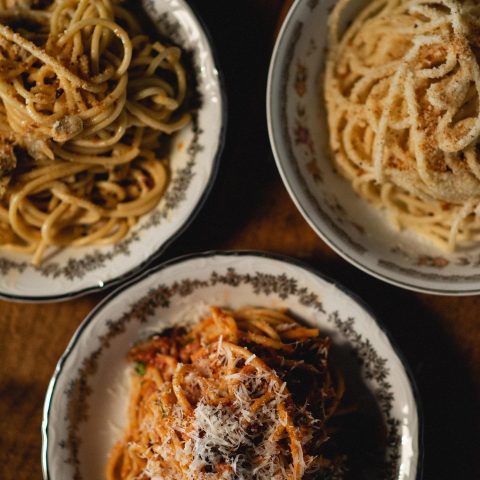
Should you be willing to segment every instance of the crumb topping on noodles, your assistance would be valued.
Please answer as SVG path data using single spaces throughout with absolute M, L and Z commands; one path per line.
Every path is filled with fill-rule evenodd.
M 325 97 L 327 104 L 331 147 L 336 161 L 357 192 L 375 205 L 386 208 L 394 225 L 415 230 L 435 241 L 437 245 L 448 250 L 480 240 L 480 35 L 480 5 L 474 0 L 372 0 L 359 14 L 343 34 L 339 30 L 339 21 L 349 0 L 340 0 L 329 18 L 329 48 L 325 81 Z
M 329 341 L 316 330 L 303 327 L 283 312 L 264 309 L 243 309 L 233 312 L 212 308 L 210 317 L 191 327 L 171 330 L 133 348 L 129 354 L 129 360 L 143 366 L 139 375 L 134 376 L 129 415 L 129 423 L 124 439 L 114 448 L 107 469 L 107 479 L 141 478 L 146 479 L 203 479 L 276 480 L 309 478 L 321 472 L 326 473 L 342 460 L 325 453 L 323 445 L 329 442 L 328 421 L 336 412 L 343 394 L 343 383 L 340 379 L 334 382 L 327 364 Z
M 170 176 L 168 153 L 170 136 L 189 123 L 191 116 L 187 109 L 189 87 L 180 49 L 148 37 L 145 33 L 146 27 L 139 23 L 134 10 L 135 4 L 116 0 L 0 0 L 0 232 L 0 248 L 30 254 L 33 265 L 39 265 L 47 251 L 55 247 L 115 244 L 125 237 L 141 216 L 155 208 L 161 200 Z

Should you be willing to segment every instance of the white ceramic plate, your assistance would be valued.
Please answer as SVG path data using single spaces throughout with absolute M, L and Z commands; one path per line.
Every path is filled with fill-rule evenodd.
M 382 457 L 391 473 L 380 480 L 412 480 L 421 478 L 421 426 L 414 391 L 405 367 L 385 333 L 368 310 L 346 291 L 313 271 L 292 261 L 250 252 L 224 253 L 212 252 L 171 261 L 114 292 L 91 313 L 78 329 L 57 366 L 46 396 L 42 428 L 43 436 L 42 458 L 44 478 L 50 480 L 89 480 L 103 478 L 107 457 L 114 443 L 120 438 L 125 424 L 130 370 L 126 361 L 126 352 L 135 341 L 185 319 L 196 319 L 205 313 L 208 304 L 234 308 L 249 305 L 277 308 L 285 307 L 308 323 L 318 327 L 332 338 L 338 361 L 347 381 L 347 390 L 351 388 L 360 408 L 368 410 L 368 431 L 384 430 L 389 445 Z
M 366 272 L 390 283 L 409 289 L 437 294 L 468 295 L 480 293 L 480 245 L 470 252 L 446 255 L 412 232 L 397 232 L 391 227 L 385 214 L 370 205 L 355 194 L 349 183 L 334 171 L 329 151 L 327 124 L 322 93 L 320 88 L 327 44 L 327 18 L 337 0 L 297 0 L 292 7 L 278 37 L 270 65 L 267 98 L 267 110 L 270 140 L 279 170 L 290 195 L 305 218 L 321 238 L 347 260 Z M 344 28 L 369 0 L 351 0 L 349 8 L 343 13 L 342 24 Z
M 124 279 L 136 273 L 164 250 L 187 226 L 204 201 L 214 180 L 218 167 L 219 158 L 223 147 L 226 123 L 226 105 L 220 76 L 208 37 L 201 23 L 184 0 L 142 0 L 143 7 L 157 27 L 159 32 L 184 49 L 191 57 L 201 105 L 196 113 L 196 120 L 187 128 L 175 136 L 171 151 L 172 178 L 163 199 L 154 211 L 144 217 L 127 237 L 117 245 L 104 247 L 66 248 L 47 258 L 39 268 L 32 267 L 27 256 L 10 253 L 0 252 L 0 297 L 16 300 L 47 301 L 63 299 L 86 293 Z

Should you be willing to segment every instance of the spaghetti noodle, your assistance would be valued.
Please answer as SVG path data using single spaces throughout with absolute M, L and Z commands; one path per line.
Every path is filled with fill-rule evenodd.
M 311 478 L 328 471 L 338 460 L 325 455 L 325 446 L 329 441 L 328 422 L 336 413 L 344 391 L 343 379 L 332 375 L 328 364 L 329 338 L 319 336 L 319 330 L 303 327 L 284 312 L 258 308 L 246 308 L 232 312 L 213 307 L 209 317 L 188 328 L 174 328 L 132 348 L 127 357 L 136 364 L 129 409 L 128 426 L 123 440 L 114 447 L 107 468 L 107 480 L 130 479 L 255 479 L 273 480 Z
M 432 240 L 441 248 L 452 251 L 457 247 L 466 247 L 480 240 L 480 140 L 480 6 L 476 0 L 371 0 L 344 33 L 340 35 L 340 20 L 349 0 L 340 0 L 329 18 L 329 46 L 324 90 L 327 105 L 331 147 L 340 170 L 351 182 L 356 192 L 373 204 L 386 210 L 395 226 L 413 230 Z
M 166 187 L 169 176 L 169 163 L 164 153 L 168 137 L 190 122 L 190 114 L 185 111 L 187 81 L 179 48 L 148 39 L 135 17 L 119 0 L 56 0 L 52 1 L 0 0 L 0 247 L 31 254 L 33 264 L 39 265 L 48 246 L 76 246 L 114 244 L 125 236 L 138 219 L 157 205 Z

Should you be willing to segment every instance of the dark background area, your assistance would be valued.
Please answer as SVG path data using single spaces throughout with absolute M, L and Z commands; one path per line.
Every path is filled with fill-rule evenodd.
M 266 78 L 276 30 L 286 6 L 281 0 L 243 0 L 239 1 L 191 0 L 191 4 L 202 17 L 211 34 L 223 73 L 228 97 L 228 126 L 227 139 L 217 180 L 203 208 L 189 228 L 156 263 L 183 254 L 213 249 L 258 249 L 289 255 L 303 260 L 347 287 L 367 302 L 386 327 L 411 368 L 418 386 L 423 406 L 424 432 L 424 480 L 445 479 L 474 480 L 480 477 L 480 297 L 457 298 L 432 296 L 405 291 L 374 279 L 345 262 L 319 239 L 299 214 L 284 188 L 274 162 L 268 140 L 265 109 Z M 71 335 L 83 318 L 108 292 L 104 292 L 68 302 L 49 305 L 21 305 L 0 301 L 0 480 L 41 478 L 40 455 L 41 440 L 40 429 L 43 400 L 50 376 Z M 29 360 L 23 360 L 27 350 Z

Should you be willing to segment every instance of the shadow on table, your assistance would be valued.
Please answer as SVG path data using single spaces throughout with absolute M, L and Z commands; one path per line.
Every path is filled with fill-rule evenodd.
M 269 145 L 266 120 L 266 84 L 276 18 L 282 7 L 283 0 L 244 0 L 240 2 L 213 2 L 205 0 L 191 0 L 190 3 L 200 15 L 210 32 L 217 55 L 227 94 L 228 111 L 226 144 L 222 157 L 218 176 L 205 206 L 189 231 L 190 239 L 197 235 L 196 251 L 224 243 L 226 231 L 229 238 L 234 238 L 250 218 L 256 206 L 264 204 L 266 186 L 270 186 L 272 177 L 277 181 L 278 177 Z M 208 235 L 205 235 L 205 225 L 208 225 Z M 186 243 L 190 246 L 193 242 L 187 239 Z

